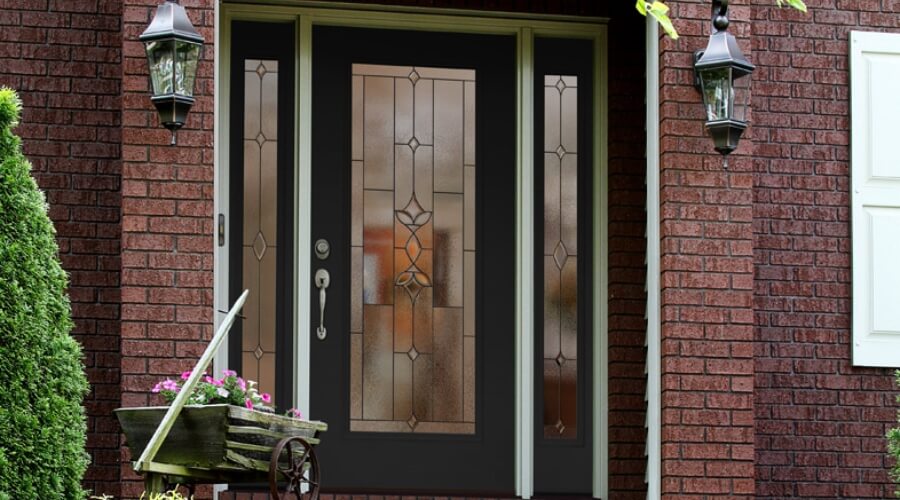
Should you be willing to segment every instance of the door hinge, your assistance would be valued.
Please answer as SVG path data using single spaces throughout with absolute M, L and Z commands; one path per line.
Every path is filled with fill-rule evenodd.
M 217 232 L 218 238 L 218 245 L 221 247 L 225 245 L 225 215 L 220 213 L 218 216 Z

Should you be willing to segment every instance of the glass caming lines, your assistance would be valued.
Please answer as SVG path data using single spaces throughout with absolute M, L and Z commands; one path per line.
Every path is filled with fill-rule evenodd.
M 243 220 L 242 253 L 243 287 L 251 291 L 243 309 L 242 336 L 242 376 L 258 381 L 260 391 L 275 394 L 276 284 L 277 224 L 277 134 L 278 62 L 270 60 L 249 60 L 245 61 L 244 77 L 245 81 L 243 150 L 244 164 L 243 189 Z
M 352 82 L 351 348 L 350 431 L 464 434 L 475 433 L 475 70 L 354 64 Z
M 577 142 L 577 76 L 546 75 L 544 89 L 544 229 L 543 261 L 544 279 L 543 314 L 543 365 L 544 387 L 543 417 L 544 437 L 552 439 L 568 439 L 577 437 L 578 325 L 578 241 L 577 183 L 578 165 Z

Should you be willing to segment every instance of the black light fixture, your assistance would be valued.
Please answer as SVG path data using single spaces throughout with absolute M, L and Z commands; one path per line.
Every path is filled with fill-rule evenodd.
M 168 0 L 158 6 L 156 14 L 148 27 L 139 38 L 145 45 L 149 68 L 152 95 L 151 100 L 157 109 L 163 126 L 172 131 L 172 144 L 175 144 L 175 132 L 183 126 L 194 101 L 194 86 L 204 39 L 191 23 L 183 6 L 179 5 L 177 0 Z
M 739 48 L 734 36 L 727 32 L 729 21 L 727 17 L 728 0 L 712 0 L 712 20 L 713 30 L 706 49 L 695 53 L 694 58 L 695 85 L 702 95 L 706 118 L 706 127 L 713 139 L 715 150 L 726 156 L 735 149 L 743 132 L 747 126 L 746 115 L 749 99 L 750 75 L 755 68 L 745 57 Z

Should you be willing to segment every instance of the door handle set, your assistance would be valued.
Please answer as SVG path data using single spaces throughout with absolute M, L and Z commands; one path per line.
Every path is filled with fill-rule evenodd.
M 317 329 L 317 338 L 320 340 L 324 340 L 328 334 L 324 324 L 326 300 L 326 291 L 330 284 L 330 273 L 326 270 L 321 268 L 316 271 L 314 278 L 315 285 L 319 290 L 320 319 L 320 323 Z
M 317 337 L 320 341 L 325 339 L 327 335 L 327 331 L 324 324 L 324 318 L 326 302 L 326 291 L 330 284 L 330 274 L 325 268 L 320 268 L 315 272 L 314 279 L 314 285 L 319 289 L 320 322 L 316 332 Z M 330 256 L 330 243 L 325 239 L 320 239 L 315 242 L 314 249 L 315 254 L 319 261 L 324 261 Z

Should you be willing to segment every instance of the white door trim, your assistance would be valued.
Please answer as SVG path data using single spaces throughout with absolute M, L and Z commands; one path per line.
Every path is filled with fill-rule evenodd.
M 608 498 L 607 353 L 607 266 L 608 260 L 607 207 L 607 114 L 606 19 L 569 16 L 523 15 L 452 9 L 401 7 L 292 0 L 246 1 L 242 3 L 217 2 L 215 98 L 216 103 L 215 168 L 215 214 L 228 214 L 228 164 L 229 114 L 226 105 L 230 94 L 230 24 L 234 19 L 262 21 L 295 21 L 297 28 L 296 101 L 295 122 L 298 137 L 295 155 L 295 279 L 296 304 L 294 313 L 295 349 L 295 405 L 307 415 L 311 415 L 309 381 L 310 377 L 309 330 L 298 326 L 310 324 L 310 288 L 304 284 L 311 281 L 311 208 L 308 194 L 311 182 L 311 137 L 312 27 L 317 24 L 470 33 L 516 35 L 518 42 L 517 100 L 518 104 L 517 218 L 516 367 L 516 493 L 523 498 L 530 498 L 533 492 L 534 408 L 534 326 L 533 321 L 534 281 L 532 267 L 535 237 L 533 233 L 534 200 L 533 149 L 533 37 L 538 36 L 592 39 L 595 43 L 594 114 L 597 136 L 594 146 L 594 318 L 594 428 L 594 498 Z M 215 272 L 214 303 L 217 310 L 228 310 L 228 277 L 226 272 Z M 226 245 L 214 249 L 214 270 L 224 269 L 229 257 L 226 230 Z M 215 358 L 215 370 L 227 368 L 227 343 Z

